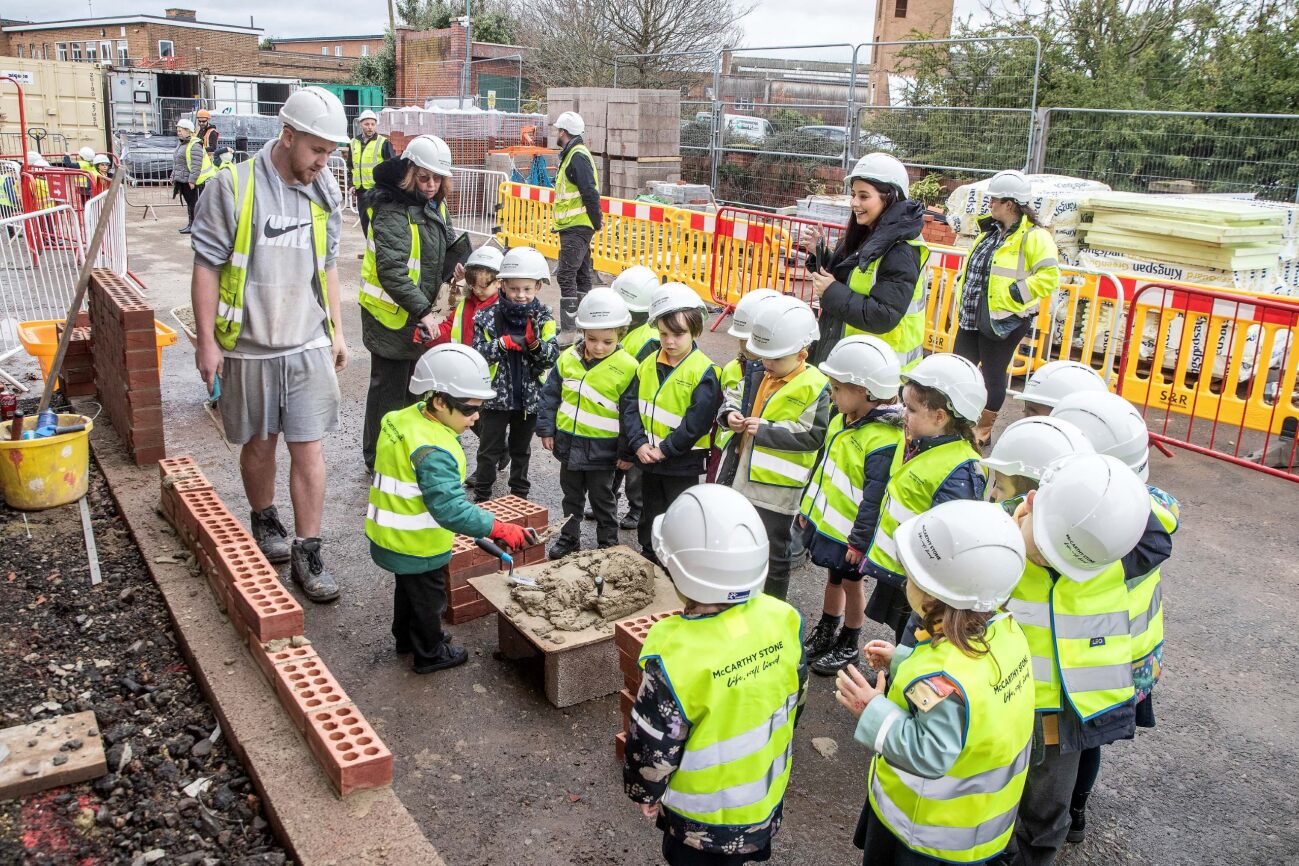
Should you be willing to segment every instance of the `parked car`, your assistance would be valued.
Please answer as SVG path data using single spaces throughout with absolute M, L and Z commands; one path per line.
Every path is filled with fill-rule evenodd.
M 734 140 L 752 143 L 760 143 L 775 133 L 770 122 L 763 118 L 752 116 L 725 114 L 724 119 L 726 136 Z

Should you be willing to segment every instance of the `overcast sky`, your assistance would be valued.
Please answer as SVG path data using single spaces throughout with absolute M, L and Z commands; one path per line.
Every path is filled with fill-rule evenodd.
M 300 2 L 269 4 L 261 0 L 224 0 L 219 5 L 175 0 L 174 5 L 162 1 L 155 7 L 142 0 L 48 0 L 35 4 L 23 4 L 10 0 L 0 8 L 0 17 L 42 21 L 76 18 L 92 14 L 103 17 L 127 14 L 161 14 L 167 5 L 197 8 L 199 20 L 247 26 L 250 14 L 268 36 L 282 37 L 379 33 L 387 24 L 386 0 L 353 0 L 343 3 Z M 745 18 L 746 44 L 756 46 L 824 43 L 838 40 L 857 43 L 870 40 L 875 0 L 819 0 L 795 5 L 788 0 L 758 0 L 755 11 Z M 974 0 L 957 0 L 957 16 L 976 8 Z

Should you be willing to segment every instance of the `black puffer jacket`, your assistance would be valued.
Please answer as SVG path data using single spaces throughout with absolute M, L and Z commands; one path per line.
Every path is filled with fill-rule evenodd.
M 872 334 L 884 334 L 898 326 L 910 304 L 920 270 L 920 252 L 904 241 L 921 236 L 924 208 L 918 201 L 906 200 L 894 204 L 883 214 L 878 224 L 859 248 L 844 255 L 833 253 L 826 269 L 832 273 L 836 280 L 820 298 L 820 339 L 810 348 L 809 363 L 818 364 L 825 359 L 844 334 L 844 326 L 849 325 Z M 848 285 L 854 268 L 864 270 L 875 259 L 881 260 L 870 296 L 855 293 Z M 810 271 L 822 266 L 812 258 L 807 265 Z

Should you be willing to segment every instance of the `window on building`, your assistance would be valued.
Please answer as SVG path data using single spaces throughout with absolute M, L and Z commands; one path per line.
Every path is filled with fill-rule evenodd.
M 129 60 L 129 45 L 128 40 L 121 39 L 117 41 L 117 57 L 120 62 L 125 63 Z
M 67 50 L 66 43 L 55 43 L 56 53 L 56 60 L 63 61 L 67 60 Z
M 119 36 L 126 37 L 127 34 L 125 25 L 119 28 Z
M 158 56 L 161 58 L 173 58 L 175 55 L 174 42 L 171 40 L 158 40 Z
M 16 56 L 19 58 L 25 58 L 25 53 L 24 46 L 21 44 L 16 45 Z
M 328 51 L 328 47 L 326 46 L 322 46 L 321 49 L 321 55 L 323 56 L 327 56 L 329 52 Z
M 336 57 L 343 57 L 343 50 L 341 45 L 334 45 L 334 53 Z
M 34 59 L 38 58 L 37 48 L 35 43 L 29 43 L 29 56 Z
M 365 44 L 361 46 L 361 57 L 369 57 L 369 44 Z
M 895 18 L 905 18 L 907 13 L 907 6 L 908 0 L 895 0 Z
M 74 42 L 71 45 L 71 61 L 82 61 L 82 43 Z
M 85 59 L 90 62 L 96 62 L 98 59 L 98 47 L 96 42 L 89 41 L 85 43 Z

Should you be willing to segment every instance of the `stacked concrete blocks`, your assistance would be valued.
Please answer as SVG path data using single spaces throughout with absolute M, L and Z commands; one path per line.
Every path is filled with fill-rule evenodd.
M 470 578 L 482 576 L 496 572 L 501 566 L 499 560 L 477 547 L 472 538 L 457 535 L 453 543 L 452 557 L 448 567 L 448 606 L 443 618 L 450 624 L 459 624 L 479 618 L 493 612 L 492 605 L 468 582 Z M 482 504 L 497 520 L 540 530 L 546 527 L 548 520 L 548 508 L 511 495 L 492 499 Z M 534 544 L 512 555 L 516 568 L 539 563 L 545 560 L 545 544 Z
M 89 299 L 95 390 L 111 424 L 125 443 L 136 464 L 141 466 L 157 462 L 165 456 L 165 447 L 154 311 L 137 291 L 114 272 L 96 268 L 91 275 Z
M 678 91 L 622 88 L 549 88 L 548 93 L 549 121 L 552 127 L 559 114 L 565 111 L 576 111 L 585 122 L 584 142 L 594 155 L 601 174 L 601 193 L 614 198 L 631 199 L 644 192 L 649 182 L 677 182 L 680 178 L 680 95 Z
M 618 652 L 619 669 L 623 677 L 623 687 L 619 694 L 619 700 L 622 728 L 615 738 L 615 755 L 620 763 L 623 759 L 626 741 L 626 732 L 630 726 L 632 706 L 640 688 L 642 677 L 639 659 L 646 636 L 655 623 L 668 617 L 681 614 L 680 609 L 645 615 L 615 623 L 614 642 Z

